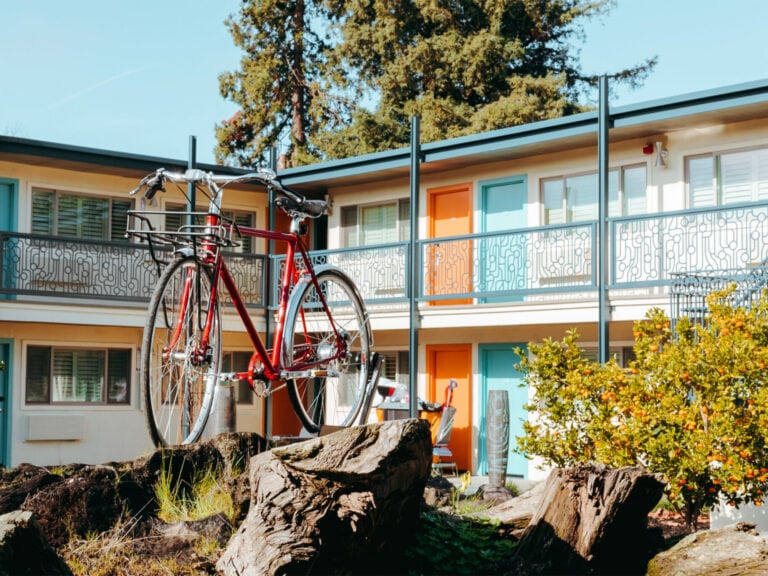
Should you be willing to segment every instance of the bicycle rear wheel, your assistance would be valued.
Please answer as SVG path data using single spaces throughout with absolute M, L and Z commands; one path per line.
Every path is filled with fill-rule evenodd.
M 212 282 L 210 269 L 193 256 L 184 256 L 176 259 L 164 269 L 151 300 L 142 343 L 142 381 L 149 431 L 157 447 L 192 443 L 199 439 L 205 427 L 211 408 L 221 360 L 221 329 L 218 305 L 214 303 L 208 346 L 205 350 L 201 348 L 210 302 Z
M 289 371 L 307 371 L 307 377 L 296 377 L 288 381 L 288 392 L 294 410 L 308 432 L 319 432 L 321 425 L 346 426 L 353 424 L 366 395 L 372 339 L 369 321 L 362 299 L 352 281 L 339 269 L 327 266 L 316 269 L 318 284 L 331 316 L 325 310 L 318 290 L 309 278 L 303 278 L 293 290 L 288 304 L 283 347 L 283 367 Z M 336 358 L 339 344 L 347 350 L 343 356 Z M 326 375 L 309 373 L 320 369 L 328 371 Z M 344 342 L 337 342 L 337 333 Z

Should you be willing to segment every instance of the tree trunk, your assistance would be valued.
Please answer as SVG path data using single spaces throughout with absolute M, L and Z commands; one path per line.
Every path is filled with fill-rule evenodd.
M 661 498 L 664 485 L 661 480 L 641 467 L 628 467 L 612 469 L 595 464 L 578 467 L 554 470 L 550 475 L 545 486 L 541 505 L 535 513 L 518 546 L 518 555 L 544 573 L 570 573 L 643 574 L 647 561 L 649 534 L 647 527 L 647 514 Z
M 274 449 L 254 457 L 250 464 L 251 506 L 247 516 L 216 567 L 227 576 L 286 574 L 385 573 L 387 562 L 413 533 L 417 523 L 422 497 L 431 466 L 431 436 L 427 421 L 411 419 L 386 422 L 351 428 L 312 440 Z

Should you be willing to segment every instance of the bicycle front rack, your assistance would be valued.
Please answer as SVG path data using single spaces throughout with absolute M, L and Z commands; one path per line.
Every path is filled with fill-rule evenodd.
M 176 248 L 196 244 L 202 241 L 214 244 L 226 248 L 236 247 L 240 244 L 234 237 L 237 232 L 237 225 L 232 221 L 222 218 L 226 225 L 211 226 L 205 223 L 206 217 L 210 215 L 205 212 L 153 211 L 129 210 L 126 228 L 126 235 L 157 246 L 172 246 Z M 170 230 L 160 229 L 153 225 L 153 219 L 156 223 L 158 218 L 165 219 L 166 215 L 171 215 L 175 218 L 180 218 L 183 223 L 178 228 Z

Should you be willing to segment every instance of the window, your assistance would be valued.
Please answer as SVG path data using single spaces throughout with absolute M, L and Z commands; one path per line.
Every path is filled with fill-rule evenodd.
M 609 171 L 609 215 L 613 217 L 638 215 L 647 213 L 646 170 L 645 164 L 640 166 L 631 166 Z
M 166 230 L 177 230 L 186 224 L 184 213 L 187 207 L 179 206 L 166 206 L 167 212 L 173 212 L 165 214 L 165 224 Z M 221 215 L 224 220 L 229 222 L 233 222 L 238 226 L 255 227 L 255 214 L 242 211 L 230 211 L 222 210 Z M 232 250 L 239 253 L 253 253 L 253 243 L 254 237 L 248 236 L 244 236 L 238 239 L 236 234 L 232 235 L 241 245 Z M 199 221 L 194 223 L 202 225 L 205 222 Z
M 409 384 L 409 351 L 381 351 L 380 353 L 383 358 L 383 369 L 381 376 L 405 385 Z
M 92 240 L 126 241 L 125 234 L 128 211 L 131 207 L 131 201 L 67 193 L 54 190 L 32 189 L 32 213 L 31 232 L 39 234 L 74 237 Z
M 27 350 L 26 367 L 26 404 L 57 404 L 64 403 L 97 404 L 128 404 L 130 400 L 131 362 L 132 351 L 128 349 L 111 349 L 73 348 L 46 346 L 29 346 Z
M 625 368 L 629 366 L 632 361 L 636 360 L 636 356 L 633 347 L 622 347 L 620 348 L 609 348 L 609 357 L 617 362 L 618 365 Z M 581 356 L 587 360 L 593 362 L 598 362 L 599 354 L 599 350 L 592 348 L 587 348 L 585 349 L 581 349 Z
M 686 158 L 686 171 L 689 203 L 692 208 L 765 200 L 768 199 L 768 148 L 716 154 L 708 154 Z
M 542 203 L 544 207 L 544 224 L 553 225 L 596 220 L 598 216 L 598 172 L 546 179 L 542 180 Z M 641 214 L 647 212 L 646 181 L 646 165 L 619 167 L 609 171 L 609 216 L 614 217 Z
M 361 206 L 346 206 L 341 209 L 342 242 L 345 247 L 365 246 L 403 241 L 408 240 L 410 233 L 410 199 L 401 199 L 397 201 L 384 204 Z

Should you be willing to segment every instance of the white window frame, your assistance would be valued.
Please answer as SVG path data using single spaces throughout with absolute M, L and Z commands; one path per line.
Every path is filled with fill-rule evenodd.
M 362 243 L 362 227 L 363 211 L 370 209 L 394 206 L 395 212 L 395 226 L 397 238 L 394 242 L 402 242 L 408 240 L 410 233 L 410 199 L 401 197 L 396 199 L 380 202 L 364 204 L 341 206 L 340 227 L 342 235 L 342 246 L 347 248 L 365 246 L 373 246 L 383 243 Z M 353 226 L 345 226 L 344 217 L 353 209 L 355 222 Z M 404 213 L 408 213 L 408 218 L 402 218 Z
M 132 200 L 124 198 L 119 198 L 105 194 L 93 194 L 35 185 L 31 187 L 29 203 L 29 228 L 32 233 L 40 233 L 63 238 L 72 236 L 61 236 L 59 218 L 61 197 L 70 197 L 97 200 L 104 200 L 108 202 L 107 238 L 88 238 L 89 240 L 104 241 L 128 241 L 125 237 L 126 222 L 114 222 L 113 203 L 119 202 L 127 205 L 128 210 L 132 209 L 134 205 Z M 36 193 L 47 193 L 53 195 L 53 211 L 50 215 L 52 227 L 51 232 L 39 232 L 34 229 L 34 198 Z M 84 238 L 80 233 L 74 237 Z
M 136 346 L 123 343 L 102 343 L 96 344 L 82 343 L 72 344 L 60 342 L 48 342 L 30 341 L 24 343 L 22 364 L 23 370 L 23 393 L 22 402 L 24 407 L 38 409 L 70 407 L 105 409 L 123 409 L 134 406 L 136 373 L 139 365 Z M 29 352 L 30 348 L 48 348 L 50 352 L 50 370 L 53 370 L 54 350 L 65 350 L 101 352 L 105 353 L 105 367 L 102 400 L 97 402 L 81 401 L 53 401 L 52 396 L 53 382 L 49 381 L 48 399 L 44 401 L 28 401 L 29 370 L 28 372 Z M 127 351 L 129 363 L 127 374 L 125 401 L 115 402 L 109 400 L 109 386 L 107 379 L 109 375 L 108 360 L 110 351 Z
M 596 220 L 598 208 L 599 173 L 594 171 L 564 174 L 540 179 L 541 222 L 545 225 L 574 224 Z M 648 191 L 647 164 L 643 163 L 636 163 L 614 167 L 609 170 L 609 217 L 614 217 L 643 214 L 647 213 L 648 207 L 647 195 Z M 568 181 L 593 176 L 595 183 L 593 209 L 583 208 L 581 210 L 595 211 L 592 218 L 573 218 L 574 206 L 569 204 L 569 194 Z M 637 169 L 645 169 L 645 202 L 643 211 L 628 210 L 630 206 L 626 185 L 628 172 Z M 561 205 L 559 210 L 563 217 L 562 221 L 554 222 L 549 222 L 548 210 L 545 198 L 545 188 L 548 183 L 556 183 L 561 182 L 560 199 Z M 615 187 L 612 187 L 612 180 L 618 175 Z
M 685 157 L 685 176 L 686 204 L 688 208 L 702 208 L 754 202 L 768 200 L 768 147 L 763 146 L 728 150 L 722 150 L 690 155 Z M 724 158 L 733 158 L 744 155 L 751 155 L 749 168 L 750 178 L 742 187 L 741 191 L 733 190 L 732 194 L 737 195 L 732 201 L 726 198 L 729 183 L 725 182 L 723 162 Z M 697 192 L 693 188 L 694 171 L 691 166 L 692 162 L 702 161 L 709 160 L 711 173 L 698 175 L 702 183 L 699 188 L 699 193 L 706 194 L 710 197 L 696 201 L 694 196 Z M 705 186 L 703 182 L 711 182 Z

